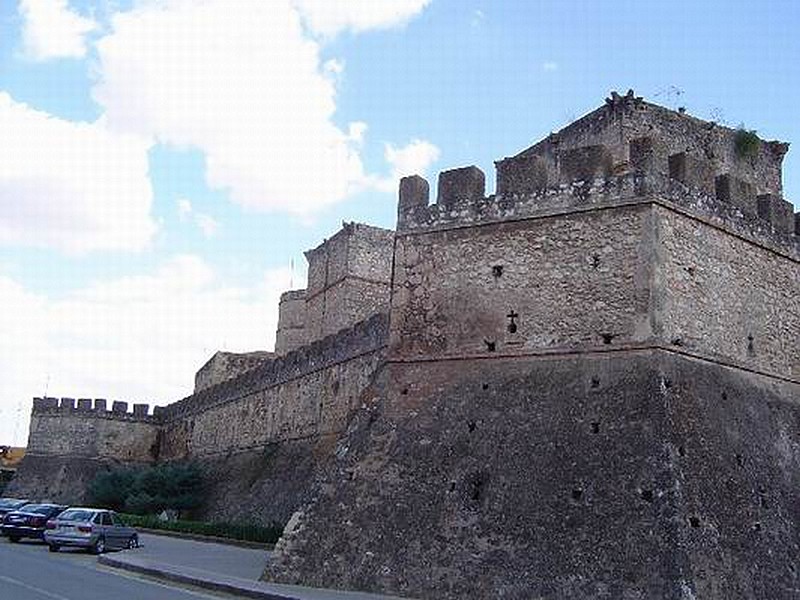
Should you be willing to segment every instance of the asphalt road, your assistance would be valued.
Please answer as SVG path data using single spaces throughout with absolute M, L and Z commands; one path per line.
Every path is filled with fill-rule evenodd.
M 191 600 L 208 599 L 219 600 L 220 596 L 178 588 L 108 569 L 97 564 L 96 557 L 71 549 L 63 550 L 56 554 L 50 553 L 45 545 L 33 542 L 23 542 L 13 545 L 5 538 L 0 537 L 0 600 Z

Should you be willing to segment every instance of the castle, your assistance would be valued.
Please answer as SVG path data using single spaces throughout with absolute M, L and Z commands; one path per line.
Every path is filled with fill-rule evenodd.
M 782 160 L 789 147 L 645 102 L 631 93 L 610 95 L 604 105 L 526 150 L 497 162 L 496 194 L 485 196 L 485 175 L 474 166 L 440 173 L 436 203 L 429 204 L 429 184 L 417 175 L 401 180 L 396 232 L 351 223 L 308 254 L 308 287 L 282 295 L 275 353 L 216 354 L 197 374 L 195 394 L 151 413 L 147 406 L 86 399 L 34 399 L 29 445 L 13 491 L 74 501 L 97 470 L 111 464 L 197 459 L 213 480 L 205 513 L 208 518 L 280 520 L 288 525 L 264 576 L 274 581 L 378 591 L 419 598 L 795 598 L 800 587 L 800 504 L 800 217 L 782 196 Z

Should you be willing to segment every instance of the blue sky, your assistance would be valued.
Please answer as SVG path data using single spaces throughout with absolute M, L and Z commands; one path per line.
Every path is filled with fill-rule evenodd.
M 282 0 L 0 0 L 0 293 L 5 309 L 0 317 L 0 443 L 24 443 L 31 397 L 42 394 L 169 403 L 191 392 L 194 371 L 217 349 L 240 351 L 272 348 L 279 292 L 304 285 L 304 252 L 350 219 L 393 228 L 397 177 L 410 171 L 425 173 L 434 184 L 438 170 L 468 164 L 480 165 L 493 189 L 493 161 L 515 153 L 601 104 L 608 91 L 633 89 L 648 100 L 733 126 L 742 124 L 769 139 L 800 140 L 796 108 L 800 103 L 800 3 L 789 1 L 646 1 Z M 791 150 L 784 164 L 785 196 L 800 199 L 800 161 Z

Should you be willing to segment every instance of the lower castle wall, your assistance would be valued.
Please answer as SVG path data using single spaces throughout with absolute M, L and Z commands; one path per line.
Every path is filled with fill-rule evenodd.
M 361 396 L 384 361 L 389 328 L 387 315 L 377 315 L 350 328 L 250 370 L 237 378 L 216 384 L 166 407 L 156 407 L 153 416 L 147 414 L 147 406 L 134 405 L 134 413 L 126 413 L 127 405 L 115 402 L 113 411 L 105 411 L 105 401 L 97 401 L 94 409 L 85 401 L 46 399 L 35 400 L 27 454 L 8 491 L 25 497 L 79 503 L 85 501 L 86 487 L 98 470 L 121 465 L 192 459 L 207 473 L 208 499 L 198 516 L 212 520 L 249 520 L 268 524 L 274 521 L 285 522 L 300 503 L 307 500 L 316 473 L 332 455 L 338 434 L 346 427 L 348 414 L 361 403 Z
M 264 578 L 279 582 L 374 592 L 424 599 L 566 598 L 584 600 L 603 598 L 702 598 L 707 600 L 789 598 L 797 582 L 799 508 L 795 494 L 800 481 L 800 385 L 660 350 L 565 355 L 388 363 L 375 399 L 357 413 L 318 495 L 301 512 L 272 555 Z
M 31 420 L 27 455 L 60 456 L 74 456 L 116 461 L 135 462 L 152 462 L 157 456 L 159 428 L 155 422 L 120 418 L 112 413 L 82 412 L 61 408 L 43 411 L 34 411 Z
M 54 405 L 45 406 L 41 399 L 36 399 L 31 419 L 27 452 L 20 464 L 16 475 L 5 490 L 5 494 L 36 500 L 45 500 L 70 504 L 80 504 L 86 501 L 87 487 L 99 470 L 123 464 L 131 465 L 150 464 L 156 459 L 159 445 L 160 428 L 153 417 L 139 416 L 124 412 L 110 412 L 103 409 L 75 409 L 68 405 L 59 407 L 54 398 Z
M 210 456 L 226 454 L 289 441 L 336 433 L 344 428 L 349 411 L 356 406 L 360 394 L 367 386 L 384 357 L 383 352 L 377 350 L 326 367 L 274 386 L 232 397 L 195 413 L 179 417 L 164 424 L 160 460 L 171 460 L 189 457 L 200 459 Z

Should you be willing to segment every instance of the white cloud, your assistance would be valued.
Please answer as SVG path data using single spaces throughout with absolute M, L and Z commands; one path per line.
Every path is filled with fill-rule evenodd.
M 98 26 L 93 20 L 82 16 L 70 9 L 67 0 L 20 0 L 18 9 L 23 20 L 22 29 L 22 51 L 24 56 L 32 60 L 39 61 L 60 58 L 80 58 L 85 56 L 87 49 L 86 36 Z
M 342 31 L 349 30 L 355 33 L 372 29 L 386 29 L 403 25 L 423 10 L 432 0 L 339 0 L 335 2 L 328 0 L 294 0 L 295 4 L 301 12 L 312 31 L 322 36 L 332 36 Z
M 232 199 L 243 206 L 307 214 L 344 198 L 364 177 L 358 150 L 358 141 L 333 123 L 335 87 L 320 61 L 318 44 L 305 38 L 297 14 L 286 1 L 243 0 L 234 11 L 227 0 L 147 2 L 138 9 L 113 17 L 113 32 L 98 41 L 100 78 L 92 94 L 106 110 L 110 125 L 118 130 L 154 136 L 160 141 L 182 147 L 196 147 L 205 153 L 209 186 L 228 190 Z
M 185 198 L 181 198 L 177 201 L 179 217 L 182 222 L 186 222 L 189 218 L 192 212 L 192 207 L 191 202 Z
M 392 172 L 389 177 L 375 179 L 373 184 L 377 189 L 388 192 L 396 192 L 400 177 L 417 174 L 425 177 L 428 167 L 440 158 L 440 148 L 425 140 L 415 139 L 405 146 L 397 148 L 390 144 L 386 144 L 384 154 L 386 161 L 392 166 Z
M 182 255 L 171 258 L 150 273 L 96 283 L 55 299 L 34 294 L 12 279 L 0 274 L 0 295 L 3 299 L 3 309 L 0 313 L 0 415 L 0 444 L 12 439 L 19 399 L 25 400 L 17 443 L 25 443 L 31 396 L 47 393 L 54 396 L 100 397 L 138 402 L 171 403 L 192 392 L 194 374 L 216 350 L 244 351 L 273 348 L 279 294 L 290 286 L 289 268 L 268 271 L 250 287 L 227 285 L 207 263 L 192 255 Z
M 208 186 L 228 191 L 232 201 L 249 208 L 286 211 L 307 216 L 363 188 L 367 180 L 359 153 L 367 125 L 355 122 L 343 127 L 334 122 L 337 79 L 345 65 L 336 59 L 321 61 L 319 41 L 308 38 L 293 0 L 240 0 L 233 11 L 229 0 L 153 0 L 141 2 L 136 9 L 113 16 L 109 33 L 97 41 L 99 75 L 92 95 L 106 111 L 108 122 L 115 130 L 138 133 L 178 147 L 199 148 L 205 155 Z M 428 2 L 302 2 L 304 14 L 327 33 L 346 27 L 357 31 L 400 24 L 421 10 Z
M 59 119 L 15 101 L 5 92 L 0 93 L 0 243 L 24 246 L 55 247 L 71 253 L 101 249 L 136 250 L 145 247 L 157 229 L 150 216 L 152 193 L 148 172 L 148 143 L 136 136 L 110 133 L 102 121 L 95 123 L 75 123 Z
M 212 217 L 206 214 L 198 212 L 194 210 L 190 201 L 184 197 L 177 200 L 179 218 L 181 222 L 193 222 L 201 231 L 206 238 L 210 238 L 215 236 L 219 229 L 219 223 Z
M 558 63 L 557 63 L 553 61 L 544 61 L 541 66 L 543 71 L 549 72 L 553 72 L 557 71 L 559 67 Z
M 475 28 L 479 27 L 485 19 L 485 13 L 479 9 L 474 9 L 471 14 L 471 18 L 470 22 L 472 27 Z
M 196 224 L 206 238 L 214 237 L 217 233 L 219 228 L 219 223 L 211 217 L 205 214 L 197 214 L 195 218 Z

